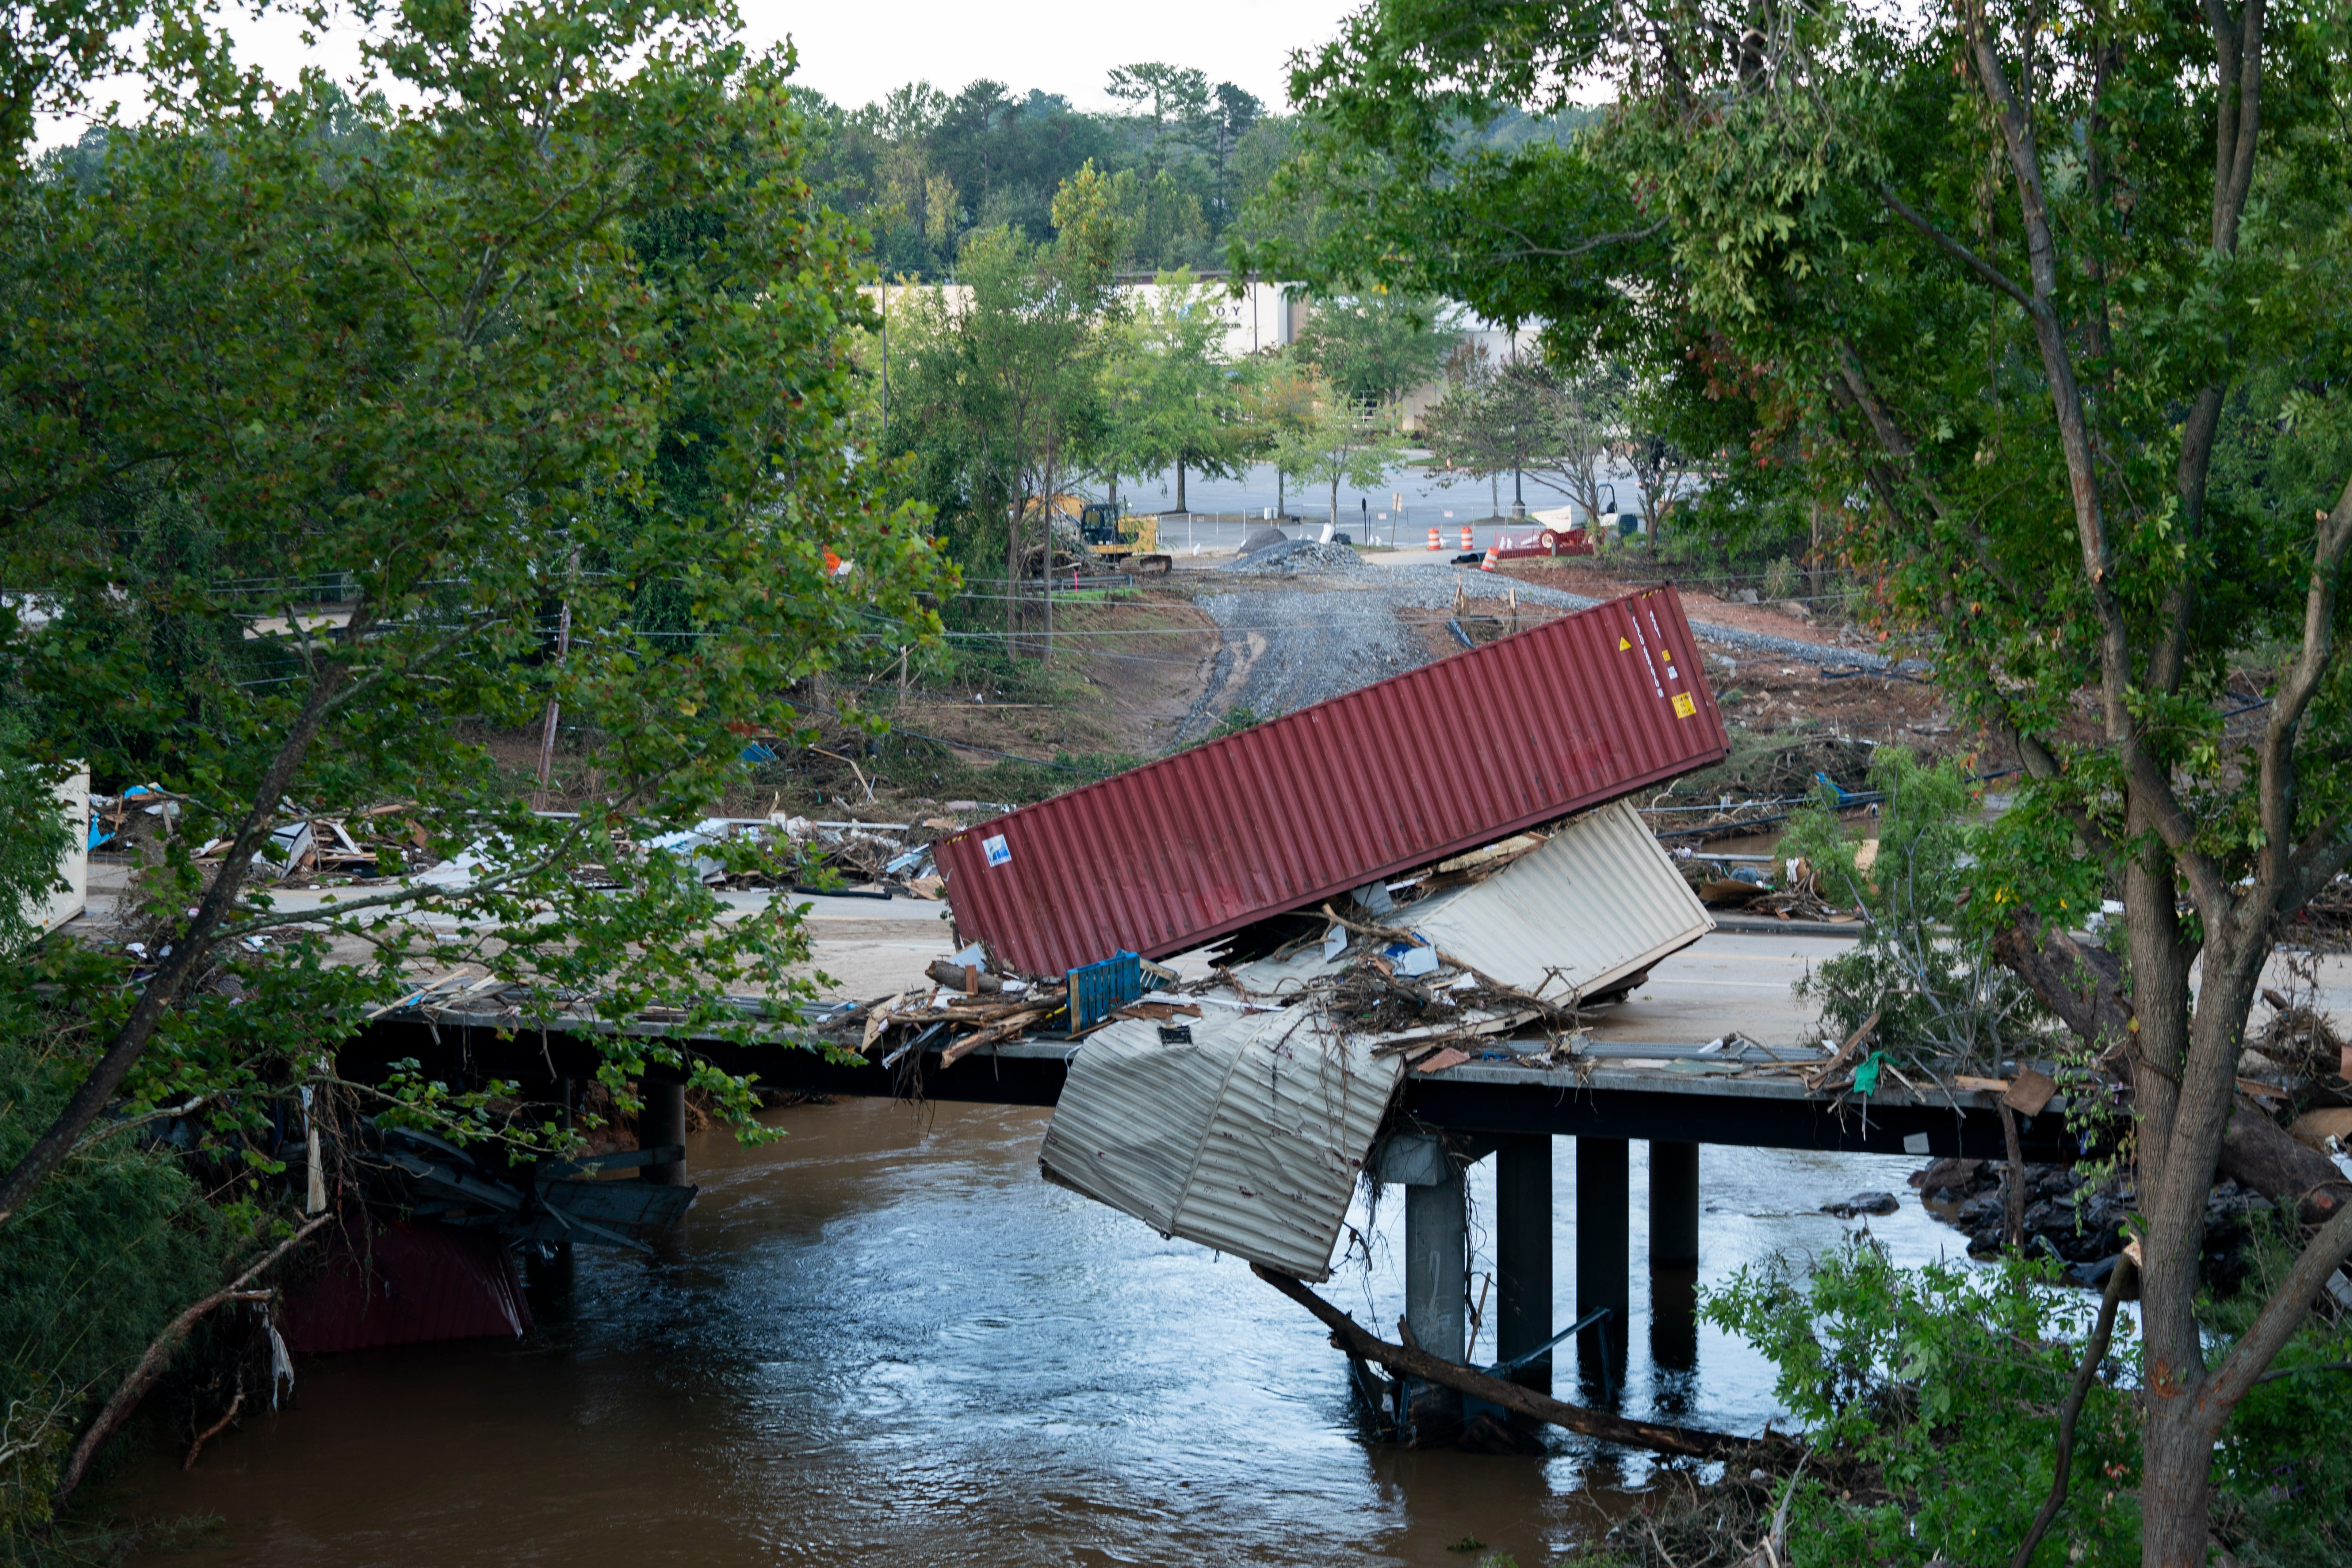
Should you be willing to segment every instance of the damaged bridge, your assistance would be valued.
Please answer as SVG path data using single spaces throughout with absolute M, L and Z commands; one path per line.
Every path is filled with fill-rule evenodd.
M 1509 1377 L 1543 1387 L 1555 1335 L 1551 1246 L 1554 1140 L 1576 1141 L 1576 1322 L 1596 1334 L 1625 1321 L 1630 1293 L 1631 1142 L 1647 1141 L 1652 1267 L 1687 1270 L 1698 1259 L 1700 1144 L 1932 1156 L 2002 1156 L 2001 1085 L 1919 1088 L 1881 1067 L 1860 1035 L 1836 1051 L 1748 1039 L 1727 1016 L 1697 1039 L 1597 1039 L 1595 1024 L 1661 964 L 1707 936 L 1715 923 L 1625 796 L 1720 760 L 1728 742 L 1672 588 L 1632 595 L 973 827 L 937 847 L 962 952 L 931 966 L 929 984 L 795 1020 L 759 1044 L 676 1037 L 667 1023 L 630 1025 L 770 1089 L 1055 1107 L 1042 1174 L 1150 1224 L 1297 1279 L 1325 1279 L 1351 1195 L 1365 1180 L 1405 1187 L 1408 1324 L 1420 1349 L 1458 1363 L 1467 1353 L 1465 1170 L 1496 1159 L 1499 1349 Z M 344 1052 L 360 1071 L 403 1059 L 540 1085 L 558 1105 L 604 1060 L 593 1020 L 529 1026 L 498 1003 L 462 998 L 377 1019 Z M 684 1143 L 683 1080 L 652 1076 L 639 1136 L 649 1146 Z M 2061 1101 L 2021 1127 L 2029 1157 L 2066 1158 Z M 1401 1394 L 1400 1426 L 1447 1430 L 1443 1394 L 1435 1413 Z M 663 1162 L 643 1177 L 683 1184 L 683 1162 Z M 1185 953 L 1191 974 L 1155 962 Z

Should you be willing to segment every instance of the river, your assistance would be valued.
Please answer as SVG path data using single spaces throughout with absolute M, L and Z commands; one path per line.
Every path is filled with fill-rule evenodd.
M 1549 1562 L 1644 1478 L 1646 1459 L 1559 1435 L 1543 1458 L 1403 1452 L 1363 1440 L 1339 1357 L 1313 1321 L 1231 1258 L 1175 1240 L 1037 1177 L 1043 1111 L 847 1100 L 769 1112 L 784 1139 L 755 1149 L 702 1137 L 689 1152 L 701 1196 L 664 1258 L 583 1249 L 569 1271 L 532 1279 L 537 1331 L 519 1343 L 464 1342 L 305 1359 L 290 1405 L 215 1440 L 190 1474 L 160 1450 L 122 1467 L 109 1489 L 112 1507 L 138 1517 L 218 1516 L 216 1527 L 146 1563 L 246 1568 L 656 1561 L 703 1564 L 1462 1564 L 1506 1552 L 1525 1568 Z M 1707 1147 L 1703 1152 L 1702 1283 L 1771 1256 L 1835 1247 L 1860 1226 L 1813 1211 L 1861 1189 L 1896 1192 L 1902 1210 L 1868 1224 L 1906 1262 L 1958 1252 L 1962 1238 L 1925 1214 L 1903 1181 L 1916 1161 Z M 1653 1355 L 1644 1216 L 1638 1212 L 1624 1412 L 1752 1432 L 1776 1413 L 1769 1365 L 1713 1329 L 1659 1335 L 1672 1367 Z M 1346 1268 L 1323 1289 L 1363 1320 L 1391 1326 L 1402 1309 L 1402 1202 L 1386 1203 L 1370 1227 L 1370 1266 Z M 1560 1321 L 1573 1301 L 1574 1159 L 1564 1139 L 1553 1159 Z M 1492 1161 L 1473 1169 L 1474 1235 L 1492 1208 Z M 1574 1357 L 1563 1351 L 1555 1386 L 1579 1398 Z M 1633 1190 L 1642 1201 L 1644 1145 L 1633 1144 Z

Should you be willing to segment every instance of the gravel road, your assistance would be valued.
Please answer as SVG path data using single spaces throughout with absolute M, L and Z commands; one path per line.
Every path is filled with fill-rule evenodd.
M 1286 551 L 1285 559 L 1240 565 L 1239 581 L 1198 592 L 1195 600 L 1224 633 L 1205 691 L 1178 728 L 1171 744 L 1181 746 L 1202 739 L 1223 715 L 1244 709 L 1260 720 L 1284 715 L 1428 661 L 1422 640 L 1397 619 L 1401 608 L 1444 609 L 1453 605 L 1457 585 L 1472 600 L 1501 599 L 1515 584 L 1510 578 L 1441 564 L 1372 568 L 1318 551 Z M 1868 650 L 1832 647 L 1694 622 L 1701 640 L 1733 648 L 1826 665 L 1888 668 L 1891 661 Z M 1602 601 L 1521 582 L 1516 584 L 1520 603 L 1581 610 Z M 1918 661 L 1904 661 L 1896 669 L 1919 668 Z

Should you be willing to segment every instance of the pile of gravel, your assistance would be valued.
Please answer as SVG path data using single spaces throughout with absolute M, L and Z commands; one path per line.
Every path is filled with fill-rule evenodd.
M 1300 573 L 1360 572 L 1367 570 L 1353 550 L 1346 545 L 1303 540 L 1285 540 L 1238 556 L 1220 569 L 1231 572 L 1295 574 Z

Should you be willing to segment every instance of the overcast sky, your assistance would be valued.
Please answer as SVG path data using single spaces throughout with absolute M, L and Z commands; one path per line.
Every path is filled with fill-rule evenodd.
M 791 34 L 800 49 L 802 80 L 836 100 L 853 106 L 878 99 L 892 88 L 919 78 L 951 91 L 982 76 L 1004 82 L 1018 94 L 1033 88 L 1064 93 L 1079 109 L 1108 108 L 1102 86 L 1112 67 L 1152 59 L 1201 68 L 1214 80 L 1232 80 L 1275 108 L 1285 106 L 1287 57 L 1336 37 L 1341 18 L 1357 6 L 1347 0 L 1186 0 L 1180 4 L 1105 4 L 1100 0 L 887 0 L 872 5 L 794 0 L 740 0 L 751 35 L 762 43 Z
M 884 0 L 878 4 L 845 4 L 841 0 L 740 0 L 750 42 L 765 47 L 790 36 L 800 48 L 799 80 L 849 107 L 866 103 L 908 82 L 925 79 L 950 93 L 983 76 L 1004 82 L 1017 97 L 1033 88 L 1066 95 L 1077 109 L 1111 108 L 1102 89 L 1109 69 L 1153 59 L 1202 68 L 1213 80 L 1233 80 L 1276 110 L 1286 106 L 1287 61 L 1292 51 L 1312 48 L 1332 38 L 1357 0 L 1192 0 L 1179 5 L 1104 5 L 1101 0 Z M 347 77 L 357 61 L 349 38 L 329 35 L 314 51 L 300 45 L 299 23 L 282 16 L 256 20 L 230 14 L 228 20 L 242 54 L 284 82 L 308 63 Z

